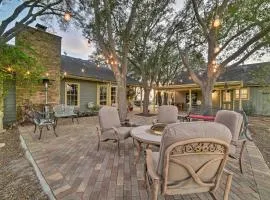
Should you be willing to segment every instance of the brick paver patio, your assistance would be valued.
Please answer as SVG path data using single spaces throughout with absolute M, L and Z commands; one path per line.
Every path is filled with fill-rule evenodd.
M 147 193 L 144 187 L 143 167 L 144 159 L 142 154 L 139 162 L 136 166 L 133 164 L 137 151 L 133 146 L 132 139 L 128 139 L 121 143 L 121 156 L 119 157 L 116 150 L 116 145 L 112 143 L 102 144 L 99 152 L 96 151 L 97 147 L 97 138 L 95 132 L 95 127 L 98 123 L 97 117 L 79 118 L 80 124 L 72 124 L 70 119 L 59 120 L 57 131 L 59 137 L 55 138 L 54 134 L 50 131 L 45 130 L 40 141 L 38 139 L 38 134 L 33 133 L 34 127 L 30 126 L 20 127 L 20 131 L 34 159 L 51 189 L 56 199 L 68 199 L 72 200 L 81 199 L 89 199 L 93 200 L 106 199 L 110 200 L 119 199 L 127 199 L 142 200 L 147 199 Z M 230 160 L 226 167 L 234 173 L 232 186 L 230 194 L 230 199 L 235 200 L 246 199 L 270 199 L 270 172 L 253 142 L 248 144 L 244 154 L 244 174 L 241 175 L 237 160 Z M 197 200 L 208 200 L 212 199 L 208 193 L 196 194 L 180 196 L 167 196 L 166 199 Z M 132 120 L 141 124 L 150 124 L 153 119 L 130 115 Z M 223 175 L 221 186 L 216 193 L 217 199 L 222 199 L 223 189 L 225 186 L 225 175 Z

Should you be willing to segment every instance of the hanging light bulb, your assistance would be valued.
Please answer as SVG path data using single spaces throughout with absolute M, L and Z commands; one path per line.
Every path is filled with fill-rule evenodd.
M 113 55 L 111 53 L 109 57 L 111 60 L 113 57 Z
M 9 66 L 7 69 L 8 72 L 11 72 L 12 70 L 11 66 L 10 68 Z
M 97 65 L 98 69 L 100 66 L 98 63 Z
M 191 76 L 189 76 L 189 80 L 191 80 Z
M 213 27 L 216 28 L 220 26 L 221 24 L 219 17 L 220 16 L 216 16 L 216 17 L 213 23 Z
M 30 75 L 30 71 L 27 71 L 26 74 L 29 75 Z
M 215 67 L 213 70 L 214 74 L 217 70 Z
M 212 63 L 214 65 L 216 65 L 216 60 L 213 60 Z
M 67 72 L 64 72 L 64 76 L 68 75 L 67 74 Z
M 48 71 L 46 74 L 47 78 L 49 75 Z
M 66 21 L 70 21 L 71 19 L 71 12 L 70 11 L 66 11 L 64 14 L 64 20 Z
M 85 71 L 85 69 L 82 68 L 81 71 L 83 74 Z
M 216 48 L 215 46 L 214 52 L 217 53 L 220 51 L 220 47 L 218 45 Z
M 109 60 L 107 59 L 106 58 L 106 63 L 109 64 Z

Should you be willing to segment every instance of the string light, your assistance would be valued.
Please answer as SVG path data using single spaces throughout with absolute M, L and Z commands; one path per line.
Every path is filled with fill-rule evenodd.
M 26 74 L 29 75 L 30 75 L 30 71 L 27 71 Z
M 47 78 L 49 75 L 48 71 L 46 74 Z
M 64 76 L 68 75 L 67 74 L 67 72 L 64 72 Z
M 214 74 L 217 70 L 215 67 L 213 70 Z
M 191 76 L 189 76 L 189 80 L 191 80 Z
M 66 21 L 70 21 L 71 19 L 71 12 L 67 11 L 64 13 L 64 20 Z
M 218 28 L 221 24 L 219 17 L 220 16 L 216 16 L 215 21 L 214 19 L 213 26 L 214 28 Z
M 9 66 L 7 69 L 8 72 L 11 72 L 12 70 L 11 66 L 10 68 Z
M 85 69 L 82 68 L 81 71 L 83 74 L 85 71 Z
M 219 47 L 215 47 L 214 52 L 217 53 L 220 51 L 220 47 L 218 46 Z

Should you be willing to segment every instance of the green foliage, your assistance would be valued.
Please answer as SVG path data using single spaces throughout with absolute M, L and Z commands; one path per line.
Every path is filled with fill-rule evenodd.
M 13 80 L 17 80 L 16 81 L 17 86 L 23 86 L 31 92 L 34 90 L 34 86 L 38 84 L 45 69 L 39 64 L 34 52 L 32 49 L 23 44 L 18 44 L 17 46 L 13 46 L 6 44 L 0 44 L 0 82 L 1 94 L 0 101 L 2 101 L 8 90 L 10 86 L 9 85 Z M 26 49 L 30 53 L 28 54 L 24 53 Z M 2 105 L 3 102 L 0 102 L 0 105 Z

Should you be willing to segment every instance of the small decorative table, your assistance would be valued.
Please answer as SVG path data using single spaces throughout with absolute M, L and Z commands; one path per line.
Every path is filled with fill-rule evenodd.
M 131 131 L 131 135 L 137 142 L 137 148 L 138 154 L 135 161 L 135 165 L 138 162 L 141 154 L 142 148 L 142 143 L 146 144 L 147 146 L 152 145 L 160 146 L 161 140 L 162 135 L 160 135 L 154 134 L 152 130 L 151 129 L 152 125 L 143 125 L 145 126 L 140 126 L 132 129 Z

